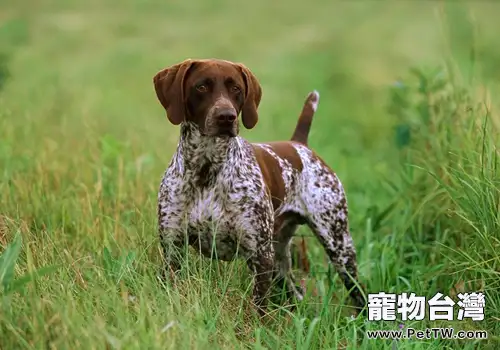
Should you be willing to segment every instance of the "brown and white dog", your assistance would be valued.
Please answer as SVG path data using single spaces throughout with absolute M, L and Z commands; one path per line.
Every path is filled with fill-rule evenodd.
M 175 153 L 164 175 L 158 194 L 158 209 L 159 231 L 166 267 L 173 273 L 180 269 L 181 254 L 187 245 L 196 246 L 204 256 L 228 261 L 238 257 L 246 258 L 250 271 L 255 275 L 254 300 L 260 315 L 264 314 L 272 287 L 285 285 L 287 296 L 303 300 L 303 291 L 296 286 L 291 270 L 290 243 L 298 225 L 307 224 L 323 246 L 358 308 L 364 308 L 365 302 L 358 283 L 356 255 L 348 226 L 348 209 L 343 186 L 333 171 L 306 145 L 313 116 L 319 101 L 318 92 L 309 93 L 291 141 L 251 144 L 239 135 L 239 114 L 246 129 L 252 129 L 258 122 L 258 108 L 262 94 L 261 86 L 255 76 L 242 64 L 216 59 L 193 60 L 189 59 L 157 72 L 153 80 L 157 96 L 165 110 L 170 123 L 180 126 L 180 139 Z

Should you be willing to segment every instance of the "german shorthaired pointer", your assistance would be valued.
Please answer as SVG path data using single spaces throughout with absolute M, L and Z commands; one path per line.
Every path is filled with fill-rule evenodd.
M 356 254 L 348 226 L 348 209 L 343 186 L 333 171 L 306 145 L 313 116 L 319 101 L 319 95 L 316 91 L 309 94 L 291 140 L 261 144 L 251 144 L 239 135 L 239 113 L 245 128 L 252 129 L 258 121 L 257 109 L 261 99 L 262 91 L 258 80 L 244 65 L 216 59 L 198 60 L 189 59 L 158 72 L 153 80 L 157 96 L 172 124 L 180 126 L 180 139 L 175 153 L 165 173 L 159 190 L 158 201 L 159 231 L 164 258 L 172 276 L 180 268 L 181 254 L 188 245 L 197 247 L 204 256 L 227 261 L 239 256 L 246 259 L 250 270 L 255 275 L 254 300 L 260 315 L 264 314 L 272 288 L 284 285 L 288 297 L 303 298 L 303 290 L 296 286 L 291 270 L 290 243 L 298 225 L 307 224 L 320 241 L 358 308 L 364 308 L 365 301 L 358 286 Z

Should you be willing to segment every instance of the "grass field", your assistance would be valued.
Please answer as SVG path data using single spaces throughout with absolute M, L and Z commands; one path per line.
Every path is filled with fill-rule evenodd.
M 0 349 L 338 349 L 496 349 L 500 343 L 500 264 L 499 173 L 495 135 L 500 125 L 497 109 L 500 77 L 499 5 L 492 1 L 449 2 L 433 1 L 245 1 L 169 1 L 147 0 L 96 1 L 54 0 L 27 1 L 2 0 L 0 7 L 0 253 Z M 320 296 L 308 296 L 295 313 L 275 313 L 263 324 L 256 318 L 250 304 L 251 281 L 244 263 L 211 263 L 192 254 L 188 262 L 192 272 L 173 287 L 158 283 L 159 250 L 156 225 L 156 198 L 159 181 L 175 149 L 179 129 L 169 124 L 153 90 L 152 77 L 159 69 L 187 58 L 218 57 L 245 63 L 259 77 L 263 90 L 259 125 L 241 134 L 253 142 L 290 138 L 305 96 L 314 88 L 322 94 L 310 137 L 310 145 L 336 170 L 347 191 L 352 232 L 358 253 L 361 277 L 370 292 L 415 293 L 429 298 L 438 292 L 454 297 L 459 292 L 486 292 L 485 321 L 401 321 L 373 322 L 348 316 L 346 292 L 334 274 L 328 274 L 324 253 L 306 228 L 300 230 L 307 238 L 312 269 L 310 279 Z M 371 340 L 364 336 L 365 330 L 398 329 L 401 324 L 418 329 L 453 326 L 457 330 L 488 330 L 488 340 Z

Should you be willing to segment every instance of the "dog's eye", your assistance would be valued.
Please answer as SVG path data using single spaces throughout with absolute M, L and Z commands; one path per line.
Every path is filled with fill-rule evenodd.
M 241 91 L 241 89 L 237 86 L 235 85 L 231 87 L 231 91 L 235 93 L 237 93 Z
M 208 87 L 207 86 L 202 84 L 203 85 L 199 85 L 196 87 L 197 91 L 204 93 L 208 91 Z

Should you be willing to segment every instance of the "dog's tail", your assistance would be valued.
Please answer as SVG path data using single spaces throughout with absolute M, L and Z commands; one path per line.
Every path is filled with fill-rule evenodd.
M 319 102 L 320 94 L 315 90 L 310 92 L 305 100 L 303 108 L 299 118 L 293 135 L 291 139 L 293 141 L 299 142 L 307 146 L 308 141 L 308 137 L 310 130 L 313 116 L 317 109 Z

